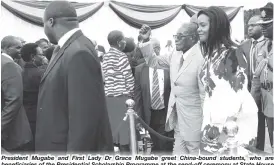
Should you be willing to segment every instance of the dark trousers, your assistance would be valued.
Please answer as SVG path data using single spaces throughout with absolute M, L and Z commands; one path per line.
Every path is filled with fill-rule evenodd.
M 150 127 L 154 130 L 160 134 L 168 137 L 173 138 L 174 134 L 174 132 L 173 131 L 169 132 L 166 132 L 165 129 L 166 111 L 163 108 L 163 110 L 151 110 L 151 116 Z M 152 152 L 157 153 L 161 152 L 165 153 L 172 152 L 173 146 L 173 142 L 162 140 L 154 134 L 150 133 L 151 139 L 153 143 Z
M 256 148 L 262 151 L 264 151 L 265 139 L 265 116 L 262 111 L 262 107 L 261 102 L 257 104 L 259 112 L 258 110 L 258 122 L 257 137 L 257 144 Z

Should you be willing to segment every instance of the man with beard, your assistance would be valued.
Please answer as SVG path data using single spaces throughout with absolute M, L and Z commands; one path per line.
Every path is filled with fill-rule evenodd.
M 54 1 L 49 4 L 45 10 L 43 19 L 44 25 L 44 31 L 50 42 L 54 44 L 58 45 L 54 51 L 50 62 L 45 73 L 41 79 L 38 99 L 37 112 L 36 134 L 35 147 L 36 151 L 53 152 L 51 151 L 72 152 L 106 152 L 113 151 L 112 137 L 106 105 L 100 62 L 93 44 L 82 32 L 79 28 L 79 24 L 75 8 L 68 1 Z

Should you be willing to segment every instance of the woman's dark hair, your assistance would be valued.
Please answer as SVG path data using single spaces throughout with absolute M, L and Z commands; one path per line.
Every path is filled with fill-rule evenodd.
M 51 46 L 45 50 L 44 54 L 45 56 L 48 60 L 49 62 L 51 58 L 54 50 L 56 48 L 53 46 Z
M 37 54 L 37 50 L 38 44 L 34 43 L 28 43 L 26 44 L 22 47 L 20 52 L 21 54 L 22 59 L 26 62 L 30 62 L 32 59 L 33 58 L 32 55 L 36 55 Z
M 128 53 L 134 51 L 136 46 L 136 45 L 133 38 L 125 38 L 126 42 L 126 45 L 124 50 L 123 51 L 124 53 Z
M 231 36 L 231 28 L 229 19 L 227 15 L 221 8 L 213 6 L 212 6 L 200 11 L 199 12 L 197 16 L 198 17 L 203 14 L 209 17 L 210 25 L 208 38 L 207 42 L 201 44 L 203 50 L 205 55 L 210 55 L 212 54 L 214 49 L 217 49 L 218 52 L 220 52 L 221 46 L 223 43 L 226 48 L 230 48 L 233 46 L 237 46 L 237 44 L 232 41 Z

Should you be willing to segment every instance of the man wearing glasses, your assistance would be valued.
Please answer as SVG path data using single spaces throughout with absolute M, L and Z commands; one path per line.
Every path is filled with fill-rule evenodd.
M 198 43 L 197 24 L 193 23 L 184 23 L 179 29 L 174 38 L 176 46 L 176 50 L 167 55 L 156 56 L 152 46 L 154 41 L 150 40 L 139 45 L 146 61 L 150 67 L 155 68 L 170 70 L 171 90 L 165 127 L 166 131 L 174 130 L 175 143 L 173 149 L 173 154 L 198 154 L 199 151 L 201 127 L 202 123 L 202 108 L 204 96 L 204 88 L 198 78 L 199 70 L 202 65 L 204 60 Z M 146 24 L 139 30 L 144 42 L 150 38 L 151 31 L 144 33 L 145 29 L 147 29 Z

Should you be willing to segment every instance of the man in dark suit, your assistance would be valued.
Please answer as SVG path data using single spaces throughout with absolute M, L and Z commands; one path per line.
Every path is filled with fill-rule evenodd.
M 135 93 L 136 111 L 145 122 L 153 129 L 164 136 L 173 137 L 173 132 L 165 132 L 165 124 L 170 91 L 171 88 L 170 85 L 169 71 L 160 69 L 156 69 L 150 68 L 145 62 L 136 67 L 135 74 Z M 152 152 L 165 152 L 172 151 L 173 146 L 172 142 L 168 142 L 160 139 L 154 135 L 150 133 L 153 144 Z M 158 41 L 153 44 L 154 52 L 159 56 L 160 48 L 160 44 Z
M 53 54 L 46 71 L 41 80 L 38 99 L 37 114 L 35 149 L 38 151 L 51 152 L 49 151 L 70 152 L 109 152 L 113 151 L 112 136 L 106 107 L 100 62 L 94 46 L 90 40 L 84 36 L 79 27 L 76 11 L 72 5 L 66 1 L 54 1 L 49 4 L 45 10 L 43 21 L 45 33 L 51 43 L 58 45 Z
M 265 38 L 262 34 L 262 30 L 260 26 L 257 22 L 261 20 L 261 19 L 260 15 L 256 15 L 252 17 L 251 17 L 248 23 L 248 35 L 251 38 L 240 45 L 239 50 L 240 51 L 245 55 L 247 61 L 248 67 L 247 66 L 248 86 L 248 90 L 251 91 L 253 75 L 257 66 L 257 60 L 258 54 L 262 47 L 266 42 Z M 262 112 L 262 108 L 261 99 L 255 101 L 258 107 L 258 123 L 257 144 L 257 148 L 261 150 L 264 150 L 265 136 L 265 118 Z M 260 99 L 261 98 L 261 91 L 256 91 L 256 96 L 257 94 Z
M 29 123 L 23 105 L 23 90 L 22 75 L 22 70 L 20 66 L 13 61 L 20 56 L 20 51 L 22 44 L 19 39 L 13 36 L 7 36 L 2 39 L 1 44 L 1 49 L 2 53 L 1 58 L 1 96 L 2 94 L 1 103 L 1 147 L 6 150 L 10 152 L 15 151 L 20 151 L 24 150 L 24 146 L 32 140 L 32 136 Z
M 21 56 L 25 63 L 23 67 L 23 75 L 22 73 L 23 81 L 23 104 L 30 124 L 31 130 L 33 134 L 33 140 L 35 135 L 36 127 L 36 118 L 37 104 L 39 89 L 41 78 L 46 69 L 47 65 L 41 65 L 42 63 L 42 57 L 41 59 L 42 50 L 37 44 L 33 43 L 27 43 L 22 47 L 21 52 Z M 28 146 L 29 151 L 34 151 L 34 139 Z

